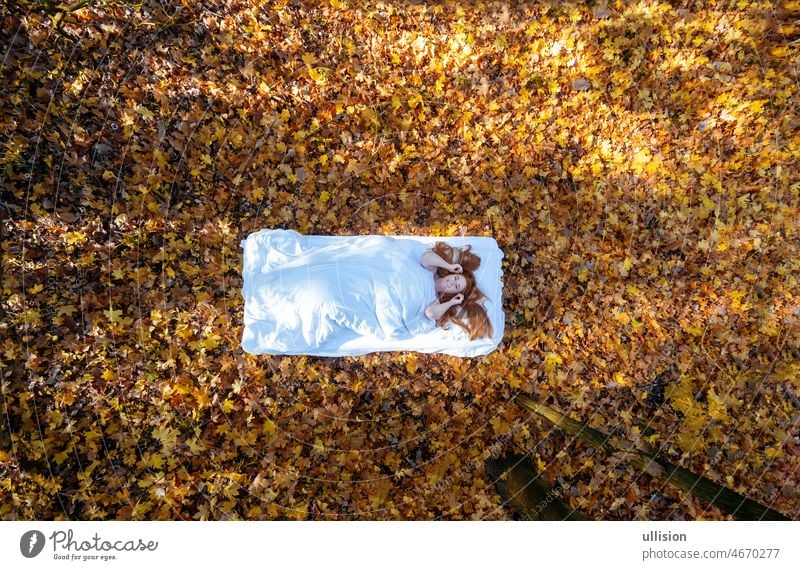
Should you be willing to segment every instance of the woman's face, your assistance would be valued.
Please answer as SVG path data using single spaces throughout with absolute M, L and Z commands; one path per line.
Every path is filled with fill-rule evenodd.
M 463 275 L 455 274 L 451 274 L 439 279 L 437 283 L 438 287 L 437 288 L 439 292 L 448 293 L 453 293 L 453 294 L 461 292 L 466 288 L 466 280 Z

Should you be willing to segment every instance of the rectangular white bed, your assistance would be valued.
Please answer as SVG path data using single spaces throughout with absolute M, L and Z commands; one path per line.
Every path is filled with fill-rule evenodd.
M 493 238 L 480 236 L 443 237 L 429 236 L 304 236 L 293 230 L 265 229 L 252 234 L 242 241 L 243 267 L 244 328 L 241 347 L 250 354 L 312 355 L 329 357 L 354 356 L 387 351 L 411 351 L 469 357 L 485 355 L 496 349 L 503 338 L 505 318 L 502 308 L 502 252 Z M 481 265 L 475 273 L 478 288 L 489 297 L 484 303 L 493 328 L 493 337 L 470 341 L 465 331 L 451 322 L 449 331 L 439 328 L 421 313 L 433 295 L 433 273 L 419 265 L 420 255 L 437 241 L 456 247 L 471 244 L 473 253 L 481 257 Z

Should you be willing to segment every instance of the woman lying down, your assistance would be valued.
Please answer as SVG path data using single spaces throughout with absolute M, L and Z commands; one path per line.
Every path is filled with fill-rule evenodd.
M 466 331 L 471 340 L 486 337 L 492 337 L 492 327 L 483 304 L 486 297 L 477 286 L 474 273 L 480 265 L 480 257 L 470 252 L 471 246 L 460 248 L 451 247 L 443 242 L 436 242 L 433 248 L 422 255 L 421 265 L 434 273 L 436 299 L 425 310 L 425 315 L 436 322 L 437 326 L 444 327 L 451 321 Z
M 407 339 L 437 328 L 452 329 L 451 323 L 462 329 L 470 340 L 492 336 L 493 330 L 483 303 L 486 297 L 477 286 L 474 273 L 480 265 L 481 259 L 470 251 L 471 245 L 460 248 L 438 242 L 431 248 L 419 241 L 385 236 L 362 236 L 358 239 L 312 246 L 302 240 L 292 244 L 285 240 L 294 238 L 286 232 L 276 232 L 267 236 L 266 248 L 271 252 L 263 269 L 245 280 L 245 322 L 260 321 L 259 342 L 276 350 L 296 351 L 335 348 L 356 335 L 369 336 L 385 341 Z

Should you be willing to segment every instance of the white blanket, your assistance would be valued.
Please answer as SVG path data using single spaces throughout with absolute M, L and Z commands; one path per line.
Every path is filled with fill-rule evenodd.
M 273 354 L 331 356 L 363 355 L 373 352 L 409 350 L 428 353 L 439 352 L 456 356 L 474 356 L 487 354 L 497 348 L 503 337 L 505 318 L 502 308 L 502 253 L 493 237 L 346 236 L 304 236 L 293 230 L 267 229 L 253 233 L 240 243 L 244 249 L 243 264 L 244 329 L 241 347 L 250 354 Z M 478 287 L 489 297 L 484 303 L 493 327 L 493 337 L 470 341 L 463 329 L 451 323 L 449 331 L 440 328 L 424 315 L 424 309 L 435 299 L 434 274 L 420 264 L 421 255 L 440 239 L 453 246 L 472 245 L 472 252 L 481 257 L 481 265 L 475 273 Z

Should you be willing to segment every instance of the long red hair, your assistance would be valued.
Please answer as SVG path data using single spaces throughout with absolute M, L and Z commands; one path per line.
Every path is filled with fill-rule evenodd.
M 464 270 L 462 274 L 466 281 L 467 285 L 461 293 L 464 298 L 461 304 L 450 307 L 436 322 L 437 326 L 444 328 L 447 323 L 452 322 L 466 331 L 469 336 L 470 340 L 493 336 L 493 329 L 487 313 L 482 303 L 488 298 L 477 286 L 474 273 L 480 265 L 481 261 L 480 257 L 470 251 L 470 244 L 462 248 L 450 246 L 443 242 L 436 242 L 432 250 L 449 264 L 460 264 Z M 454 297 L 457 293 L 437 293 L 438 302 L 446 302 Z M 437 276 L 442 277 L 453 273 L 442 268 L 437 268 Z

